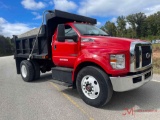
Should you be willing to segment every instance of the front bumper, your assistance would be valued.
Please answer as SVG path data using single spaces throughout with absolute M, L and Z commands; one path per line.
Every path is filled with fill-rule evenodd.
M 153 73 L 152 68 L 148 70 L 147 71 L 140 74 L 133 75 L 129 76 L 121 77 L 110 77 L 111 82 L 113 87 L 113 90 L 119 92 L 127 91 L 135 89 L 143 85 L 151 80 L 153 76 Z

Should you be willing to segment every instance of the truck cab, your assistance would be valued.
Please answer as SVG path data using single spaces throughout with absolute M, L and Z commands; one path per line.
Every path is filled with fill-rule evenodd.
M 42 26 L 41 32 L 35 40 L 35 36 L 18 37 L 16 36 L 14 37 L 15 41 L 15 49 L 16 47 L 15 56 L 17 71 L 17 73 L 22 75 L 23 80 L 28 82 L 40 77 L 40 72 L 52 71 L 52 78 L 56 81 L 65 83 L 69 86 L 73 86 L 73 88 L 77 88 L 79 94 L 84 102 L 92 106 L 99 107 L 104 105 L 109 102 L 111 98 L 114 91 L 118 92 L 122 92 L 135 89 L 143 85 L 152 79 L 153 74 L 152 69 L 152 50 L 151 43 L 143 40 L 126 38 L 112 37 L 100 29 L 95 26 L 96 22 L 96 19 L 90 18 L 61 11 L 55 10 L 54 12 L 46 14 L 46 25 Z M 32 46 L 35 42 L 36 47 Z M 28 60 L 27 60 L 30 55 L 32 57 Z

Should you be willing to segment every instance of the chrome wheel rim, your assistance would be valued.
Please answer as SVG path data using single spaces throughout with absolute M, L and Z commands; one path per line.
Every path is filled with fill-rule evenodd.
M 21 70 L 22 75 L 25 79 L 27 75 L 27 71 L 25 65 L 22 65 Z
M 99 84 L 97 80 L 92 76 L 91 75 L 87 75 L 83 77 L 81 83 L 81 88 L 85 96 L 90 99 L 95 99 L 99 96 L 100 90 Z

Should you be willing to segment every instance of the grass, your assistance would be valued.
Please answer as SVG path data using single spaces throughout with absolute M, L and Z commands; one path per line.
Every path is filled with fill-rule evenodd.
M 160 74 L 160 44 L 154 44 L 152 45 L 153 51 L 153 72 L 157 74 Z

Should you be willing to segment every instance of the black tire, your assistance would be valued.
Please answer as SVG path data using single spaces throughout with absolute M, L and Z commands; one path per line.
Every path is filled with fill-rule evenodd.
M 37 80 L 40 78 L 40 67 L 38 63 L 36 61 L 32 60 L 31 62 L 33 66 L 34 70 L 34 78 L 32 79 Z
M 24 81 L 29 82 L 33 80 L 34 76 L 34 70 L 33 66 L 31 62 L 27 60 L 23 60 L 20 65 L 20 67 L 21 75 Z M 25 66 L 26 71 L 26 75 L 23 74 L 22 67 L 24 68 Z
M 84 68 L 78 73 L 78 75 L 76 81 L 77 90 L 78 90 L 80 96 L 84 102 L 90 105 L 95 107 L 99 107 L 103 106 L 109 102 L 112 96 L 113 92 L 113 90 L 112 85 L 108 76 L 104 71 L 96 67 L 92 66 L 88 66 Z M 100 90 L 98 95 L 97 98 L 93 99 L 92 99 L 88 97 L 84 94 L 82 89 L 86 90 L 88 88 L 86 87 L 87 88 L 82 88 L 81 83 L 82 79 L 86 76 L 91 76 L 91 79 L 93 76 L 98 83 L 99 88 Z M 91 88 L 92 90 L 92 85 Z M 96 93 L 95 95 L 97 95 Z M 97 86 L 97 83 L 96 84 Z

